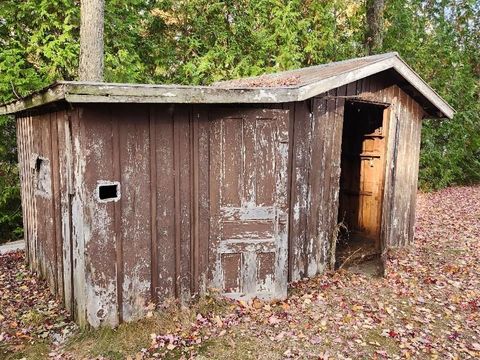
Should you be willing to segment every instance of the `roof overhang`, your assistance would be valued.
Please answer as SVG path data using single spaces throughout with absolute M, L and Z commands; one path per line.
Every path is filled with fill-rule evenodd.
M 437 110 L 437 117 L 443 117 L 452 118 L 456 111 L 443 99 L 395 53 L 389 53 L 362 59 L 371 59 L 358 66 L 354 66 L 334 73 L 309 83 L 303 83 L 293 86 L 260 87 L 256 86 L 232 86 L 230 82 L 219 83 L 215 86 L 193 86 L 107 83 L 83 82 L 70 82 L 62 81 L 29 96 L 0 106 L 0 115 L 17 113 L 60 101 L 65 101 L 72 104 L 81 103 L 192 103 L 196 104 L 207 103 L 280 103 L 302 101 L 321 94 L 333 89 L 373 75 L 384 71 L 392 69 L 402 77 L 423 98 Z M 346 62 L 342 62 L 344 68 Z
M 342 86 L 387 70 L 393 69 L 419 93 L 424 97 L 441 113 L 439 117 L 453 118 L 455 110 L 437 93 L 414 71 L 397 55 L 371 64 L 364 67 L 330 77 L 309 85 L 306 85 L 300 88 L 299 100 L 301 101 L 325 92 L 337 87 Z

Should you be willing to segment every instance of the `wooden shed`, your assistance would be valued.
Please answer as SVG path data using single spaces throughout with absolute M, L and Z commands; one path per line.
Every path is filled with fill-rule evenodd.
M 0 113 L 16 115 L 24 224 L 29 266 L 42 275 L 80 324 L 112 326 L 141 317 L 149 301 L 162 302 L 172 297 L 187 301 L 192 295 L 215 287 L 228 297 L 273 299 L 286 298 L 288 282 L 319 274 L 335 265 L 339 222 L 348 227 L 347 245 L 362 244 L 378 255 L 390 247 L 402 246 L 412 241 L 422 118 L 453 117 L 454 110 L 394 52 L 257 77 L 224 82 L 208 86 L 187 86 L 59 82 L 26 98 L 1 106 Z

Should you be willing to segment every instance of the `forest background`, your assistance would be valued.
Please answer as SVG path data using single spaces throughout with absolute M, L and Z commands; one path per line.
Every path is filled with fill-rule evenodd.
M 423 125 L 419 183 L 422 190 L 430 190 L 455 185 L 480 182 L 480 0 L 284 0 L 107 0 L 105 11 L 105 82 L 207 84 L 220 80 L 256 75 L 396 50 L 457 112 L 453 120 L 426 120 Z M 77 80 L 79 45 L 80 4 L 78 0 L 0 0 L 0 102 L 6 102 L 40 89 L 57 80 Z M 15 123 L 12 117 L 0 117 L 0 242 L 23 237 L 16 149 Z

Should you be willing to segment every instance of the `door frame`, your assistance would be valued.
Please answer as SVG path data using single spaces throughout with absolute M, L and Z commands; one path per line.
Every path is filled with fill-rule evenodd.
M 388 104 L 383 110 L 383 122 L 384 132 L 385 136 L 383 153 L 384 155 L 383 168 L 381 172 L 383 175 L 381 183 L 381 192 L 379 220 L 380 222 L 379 235 L 376 246 L 380 252 L 381 256 L 385 250 L 384 231 L 384 222 L 383 220 L 385 204 L 386 192 L 386 182 L 388 174 L 388 168 L 387 164 L 390 164 L 390 133 L 391 117 L 393 112 L 391 110 L 391 104 Z
M 378 217 L 379 225 L 378 237 L 375 240 L 375 247 L 381 256 L 386 249 L 385 236 L 384 212 L 386 195 L 386 185 L 391 156 L 390 145 L 390 128 L 392 121 L 392 116 L 394 113 L 392 110 L 392 103 L 377 101 L 360 97 L 353 97 L 348 99 L 348 103 L 359 104 L 366 104 L 383 109 L 382 114 L 382 123 L 384 138 L 384 143 L 382 152 L 384 159 L 382 162 L 382 168 L 380 172 L 382 176 L 380 188 L 379 211 Z M 344 107 L 343 123 L 345 124 L 345 110 L 346 100 Z M 341 191 L 340 186 L 337 191 Z M 336 204 L 339 208 L 340 203 Z M 342 150 L 339 155 L 342 156 Z M 343 167 L 341 163 L 339 167 Z M 340 193 L 339 195 L 339 202 L 340 200 Z

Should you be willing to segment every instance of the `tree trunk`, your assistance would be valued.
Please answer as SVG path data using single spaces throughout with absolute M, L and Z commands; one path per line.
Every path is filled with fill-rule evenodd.
M 95 81 L 99 82 L 103 81 L 104 59 L 104 0 L 81 0 L 80 40 L 80 56 L 78 73 L 80 81 Z
M 383 44 L 383 36 L 384 14 L 385 0 L 366 0 L 366 22 L 367 28 L 365 41 L 368 52 L 370 55 L 375 53 L 381 49 Z

